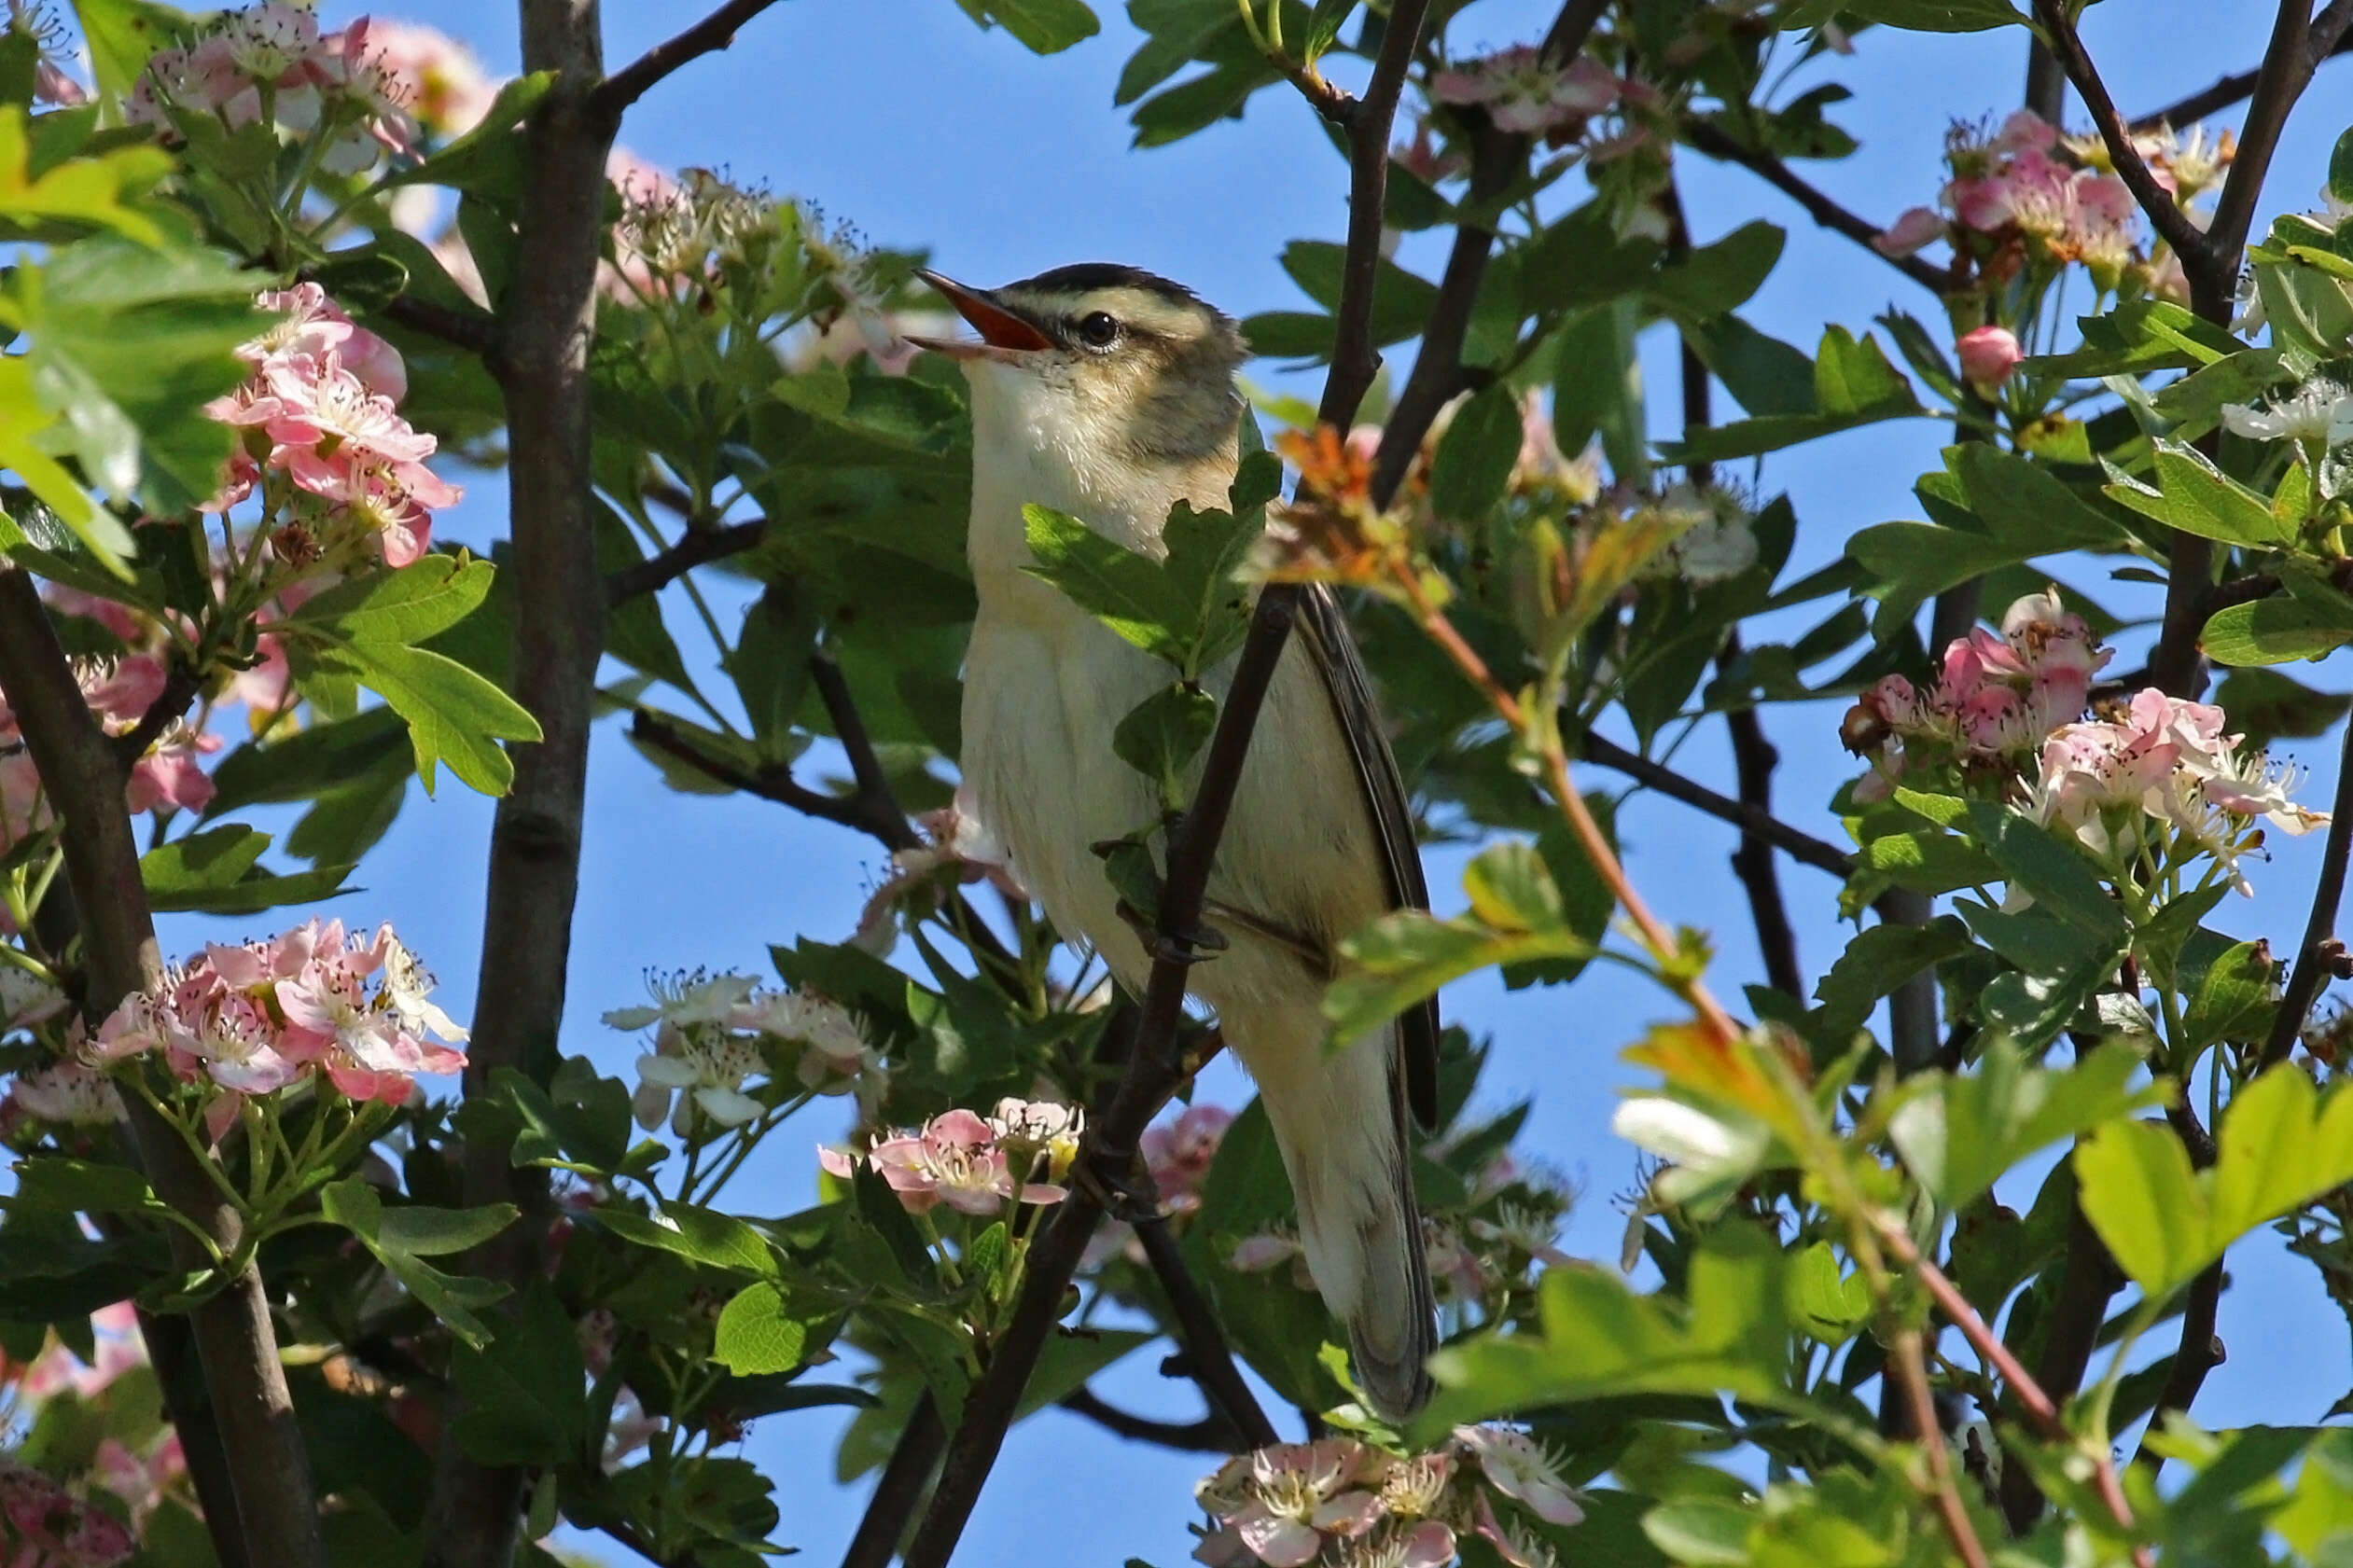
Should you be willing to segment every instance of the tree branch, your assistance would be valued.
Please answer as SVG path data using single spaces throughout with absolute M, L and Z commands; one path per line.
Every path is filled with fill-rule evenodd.
M 1146 1418 L 1109 1404 L 1094 1395 L 1090 1388 L 1082 1386 L 1058 1402 L 1060 1407 L 1093 1422 L 1118 1436 L 1134 1441 L 1147 1442 L 1180 1451 L 1230 1454 L 1246 1446 L 1240 1433 L 1217 1412 L 1191 1422 L 1176 1422 Z
M 1790 855 L 1794 860 L 1845 880 L 1856 869 L 1852 858 L 1829 842 L 1817 839 L 1757 808 L 1717 792 L 1590 730 L 1576 742 L 1577 757 L 1618 771 L 1667 797 L 1753 834 Z
M 655 592 L 699 565 L 738 554 L 757 547 L 764 535 L 769 520 L 762 517 L 718 528 L 689 528 L 676 542 L 653 556 L 607 575 L 605 584 L 607 607 L 616 607 L 639 596 Z
M 132 729 L 110 741 L 118 762 L 126 770 L 138 761 L 171 725 L 183 717 L 202 685 L 200 676 L 174 657 L 169 663 L 164 688 L 144 713 Z
M 1153 1197 L 1129 1193 L 1138 1211 L 1131 1223 L 1167 1299 L 1195 1379 L 1209 1400 L 1221 1431 L 1243 1437 L 1247 1448 L 1265 1448 L 1280 1438 L 1235 1365 L 1215 1312 L 1190 1269 Z
M 923 1496 L 946 1441 L 946 1432 L 933 1396 L 927 1391 L 919 1396 L 884 1467 L 842 1563 L 842 1568 L 888 1568 Z
M 1872 243 L 1884 229 L 1859 215 L 1795 173 L 1778 157 L 1746 146 L 1711 121 L 1688 118 L 1681 129 L 1682 140 L 1703 155 L 1746 167 L 1798 203 L 1818 226 L 1850 239 L 1925 289 L 1941 296 L 1958 286 L 1959 279 L 1950 269 L 1941 269 L 1915 257 L 1889 257 Z
M 490 853 L 479 1007 L 463 1088 L 467 1098 L 485 1093 L 495 1072 L 513 1068 L 543 1085 L 556 1063 L 578 874 L 594 681 L 604 645 L 606 585 L 596 564 L 591 478 L 592 412 L 588 358 L 594 335 L 595 286 L 613 119 L 592 106 L 602 65 L 597 0 L 520 0 L 522 69 L 556 72 L 556 83 L 526 124 L 513 288 L 504 305 L 492 368 L 501 386 L 508 430 L 513 583 L 512 694 L 540 724 L 541 741 L 510 746 L 514 781 L 496 809 Z M 529 1472 L 522 1466 L 482 1464 L 456 1438 L 465 1401 L 452 1390 L 437 1461 L 425 1535 L 424 1568 L 482 1568 L 512 1558 Z M 524 1217 L 468 1255 L 468 1270 L 521 1287 L 542 1271 L 548 1187 L 542 1171 L 515 1168 L 496 1145 L 469 1139 L 462 1149 L 461 1187 L 466 1205 L 515 1202 Z
M 163 973 L 124 798 L 125 767 L 92 715 L 32 580 L 20 569 L 0 570 L 0 678 L 42 784 L 61 819 L 60 837 L 81 930 L 86 970 L 85 1019 L 94 1026 L 125 996 L 159 986 Z M 188 1314 L 214 1421 L 232 1480 L 236 1517 L 207 1521 L 226 1544 L 222 1560 L 316 1568 L 325 1559 L 306 1449 L 297 1426 L 258 1266 L 250 1263 L 228 1286 Z M 139 1095 L 121 1094 L 140 1159 L 160 1199 L 203 1230 L 223 1253 L 235 1253 L 243 1236 L 242 1219 L 178 1134 Z M 166 1229 L 175 1266 L 193 1273 L 212 1260 L 193 1235 L 176 1225 Z
M 862 716 L 836 662 L 828 654 L 812 655 L 808 664 L 813 687 L 817 692 L 849 763 L 859 797 L 870 802 L 878 824 L 888 824 L 876 833 L 893 850 L 918 848 L 922 840 L 912 827 L 879 761 Z
M 731 0 L 704 19 L 650 49 L 619 72 L 603 81 L 589 97 L 589 110 L 616 126 L 624 111 L 659 82 L 697 58 L 730 47 L 738 29 L 773 5 L 776 0 Z
M 377 309 L 375 314 L 495 363 L 501 346 L 498 319 L 480 310 L 461 310 L 446 307 L 410 294 L 398 295 Z
M 1169 838 L 1152 964 L 1130 1054 L 1107 1116 L 1092 1119 L 1080 1153 L 1097 1181 L 1079 1184 L 1029 1251 L 1028 1279 L 948 1448 L 932 1500 L 906 1554 L 906 1568 L 945 1568 L 996 1459 L 1031 1372 L 1058 1317 L 1069 1280 L 1102 1216 L 1101 1200 L 1089 1191 L 1122 1181 L 1135 1161 L 1140 1132 L 1182 1080 L 1184 1065 L 1177 1036 L 1209 872 L 1232 807 L 1255 727 L 1297 614 L 1298 589 L 1278 583 L 1261 591 L 1209 745 L 1193 802 Z M 1322 423 L 1346 427 L 1377 366 L 1370 333 L 1371 293 L 1377 271 L 1391 128 L 1398 100 L 1420 38 L 1428 0 L 1396 0 L 1370 81 L 1349 125 L 1351 210 L 1332 366 L 1318 410 Z
M 2235 285 L 2240 259 L 2270 163 L 2288 118 L 2319 62 L 2343 39 L 2353 21 L 2353 2 L 2331 0 L 2317 19 L 2311 16 L 2308 0 L 2280 0 L 2272 38 L 2258 71 L 2234 159 L 2205 236 L 2211 275 L 2226 294 Z
M 2130 190 L 2156 232 L 2175 250 L 2192 277 L 2212 273 L 2215 253 L 2208 241 L 2149 168 L 2060 0 L 2034 0 L 2034 9 L 2053 49 L 2086 107 L 2107 148 L 2115 173 Z
M 2254 91 L 2261 72 L 2249 70 L 2221 77 L 2213 84 L 2132 121 L 2132 130 L 2144 132 L 2163 127 L 2179 127 L 2194 122 L 2247 99 Z M 2341 35 L 2313 56 L 2316 68 L 2324 59 L 2353 51 L 2353 35 Z
M 2335 924 L 2346 884 L 2348 858 L 2353 856 L 2353 718 L 2348 718 L 2341 748 L 2331 822 L 2304 934 L 2289 980 L 2262 1049 L 2262 1062 L 2266 1068 L 2286 1060 L 2298 1038 L 2313 1005 L 2332 971 L 2341 972 L 2346 949 L 2334 939 Z

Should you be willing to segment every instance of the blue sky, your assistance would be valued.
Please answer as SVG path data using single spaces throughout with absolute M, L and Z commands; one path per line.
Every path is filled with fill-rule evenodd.
M 973 26 L 951 0 L 805 0 L 777 7 L 632 110 L 622 142 L 656 163 L 709 165 L 818 201 L 882 244 L 928 248 L 943 271 L 987 284 L 1082 258 L 1130 261 L 1183 280 L 1236 315 L 1301 303 L 1275 259 L 1288 239 L 1342 237 L 1344 172 L 1302 104 L 1269 91 L 1247 113 L 1173 147 L 1135 153 L 1111 89 L 1137 35 L 1107 7 L 1105 35 L 1048 60 Z M 846 937 L 881 861 L 870 841 L 759 801 L 672 795 L 607 723 L 595 741 L 564 1048 L 624 1074 L 636 1046 L 598 1024 L 601 1011 L 639 998 L 643 969 L 702 965 L 765 974 L 767 943 Z M 1585 1188 L 1566 1244 L 1586 1256 L 1614 1258 L 1621 1223 L 1607 1196 L 1628 1183 L 1633 1152 L 1607 1133 L 1615 1087 L 1634 1079 L 1614 1057 L 1666 1003 L 1617 969 L 1593 969 L 1574 991 L 1506 993 L 1481 978 L 1447 993 L 1448 1014 L 1497 1043 L 1483 1095 L 1492 1105 L 1535 1097 L 1524 1147 Z M 1182 1561 L 1196 1458 L 1121 1445 L 1058 1411 L 1019 1427 L 971 1524 L 962 1562 Z M 2018 102 L 2026 38 L 2016 30 L 1957 39 L 1874 33 L 1822 74 L 1857 92 L 1833 117 L 1863 143 L 1854 159 L 1806 172 L 1853 208 L 1882 222 L 1934 195 L 1947 121 L 2005 113 Z M 2209 1424 L 2316 1421 L 2350 1381 L 2346 1327 L 2302 1266 L 2261 1241 L 2239 1251 L 2221 1327 L 2232 1359 L 2211 1378 L 2198 1412 Z M 419 793 L 366 868 L 368 890 L 333 907 L 356 923 L 390 919 L 443 977 L 443 1000 L 462 1019 L 471 1008 L 491 805 L 447 780 L 433 801 Z M 1809 347 L 1830 321 L 1859 329 L 1890 302 L 1936 323 L 1935 300 L 1746 174 L 1685 153 L 1679 173 L 1698 240 L 1762 215 L 1790 229 L 1786 259 L 1746 314 L 1765 330 Z M 1803 526 L 1792 575 L 1835 558 L 1854 529 L 1919 514 L 1909 487 L 1935 460 L 1943 427 L 1926 421 L 1825 440 L 1765 464 L 1761 489 L 1790 493 Z M 2137 0 L 2090 11 L 2085 34 L 2122 104 L 2156 105 L 2256 61 L 2272 9 L 2247 0 Z M 1727 867 L 1732 835 L 1678 807 L 1636 801 L 1619 819 L 1637 881 L 1662 915 L 1712 931 L 1725 995 L 1759 970 L 1746 908 Z M 838 1556 L 864 1501 L 830 1482 L 837 1414 L 771 1417 L 746 1447 L 780 1481 L 781 1543 Z M 1834 840 L 1824 802 L 1855 770 L 1834 744 L 1837 707 L 1775 709 L 1782 814 Z M 2262 215 L 2311 205 L 2342 118 L 2353 65 L 2331 64 L 2288 131 Z M 838 1110 L 820 1105 L 745 1171 L 731 1201 L 749 1213 L 785 1214 L 807 1202 L 814 1183 L 810 1144 L 839 1133 Z M 2292 944 L 2314 873 L 2315 841 L 2283 843 L 2252 904 L 2234 899 L 2216 918 L 2232 930 Z M 517 63 L 511 13 L 473 0 L 418 0 L 397 12 L 465 37 L 501 73 Z M 1784 867 L 1805 963 L 1818 975 L 1844 945 L 1826 879 Z M 1479 0 L 1454 25 L 1458 46 L 1493 47 L 1537 37 L 1552 11 L 1526 0 Z M 692 5 L 607 3 L 607 61 L 616 65 L 698 14 Z M 1189 1385 L 1163 1383 L 1149 1354 L 1103 1382 L 1105 1392 L 1139 1409 L 1190 1418 L 1199 1408 Z M 504 481 L 478 475 L 445 534 L 480 546 L 504 532 Z M 1687 771 L 1730 787 L 1720 728 L 1707 726 L 1678 756 Z M 1654 411 L 1673 404 L 1672 342 L 1655 333 L 1644 354 Z M 1439 906 L 1459 905 L 1457 854 L 1431 856 Z M 2334 745 L 2306 742 L 2316 800 L 2332 785 Z M 1418 237 L 1399 259 L 1434 273 L 1434 240 Z M 1224 1073 L 1204 1093 L 1239 1105 L 1247 1089 Z M 166 945 L 192 946 L 204 923 L 173 919 Z M 355 7 L 329 0 L 330 23 Z

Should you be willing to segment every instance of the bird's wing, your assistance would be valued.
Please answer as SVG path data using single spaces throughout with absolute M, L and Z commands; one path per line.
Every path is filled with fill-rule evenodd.
M 1368 673 L 1336 597 L 1326 585 L 1307 585 L 1301 596 L 1295 628 L 1321 674 L 1349 746 L 1356 772 L 1382 852 L 1390 897 L 1395 908 L 1427 909 L 1429 900 L 1406 790 L 1376 708 Z M 1406 1011 L 1399 1020 L 1406 1104 L 1420 1126 L 1435 1130 L 1438 1115 L 1439 1015 L 1434 995 Z

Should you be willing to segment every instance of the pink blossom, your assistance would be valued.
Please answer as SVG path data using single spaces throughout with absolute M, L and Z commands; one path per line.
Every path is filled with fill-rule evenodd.
M 1963 377 L 1984 393 L 2004 384 L 2025 355 L 2016 337 L 2009 328 L 1988 324 L 1975 328 L 1958 338 L 1956 347 Z
M 1552 1568 L 1556 1560 L 1551 1549 L 1518 1522 L 1506 1523 L 1497 1516 L 1489 1492 L 1482 1487 L 1475 1494 L 1472 1518 L 1475 1533 L 1488 1541 L 1499 1558 L 1512 1568 Z
M 64 107 L 76 107 L 87 104 L 90 98 L 88 90 L 67 75 L 59 65 L 44 55 L 35 63 L 33 93 L 35 103 L 44 103 Z
M 1990 145 L 1992 150 L 1998 152 L 2020 152 L 2030 151 L 2047 154 L 2056 147 L 2059 138 L 2058 129 L 2030 110 L 2021 109 L 2012 112 L 2005 120 Z
M 1916 206 L 1901 214 L 1893 225 L 1872 239 L 1872 245 L 1883 255 L 1899 258 L 1912 256 L 1945 235 L 1944 217 L 1931 207 Z
M 20 1386 L 26 1397 L 44 1400 L 67 1392 L 85 1401 L 96 1399 L 124 1373 L 147 1363 L 133 1305 L 122 1300 L 90 1314 L 94 1360 L 86 1364 L 60 1340 L 52 1339 L 25 1369 Z
M 122 1118 L 124 1112 L 108 1081 L 79 1062 L 63 1062 L 43 1068 L 19 1073 L 8 1085 L 7 1103 L 35 1120 L 64 1126 L 104 1126 Z
M 466 46 L 435 29 L 422 24 L 370 19 L 368 41 L 376 51 L 376 63 L 404 92 L 408 107 L 417 119 L 441 135 L 454 137 L 475 129 L 491 108 L 498 89 Z
M 1468 173 L 1468 159 L 1451 148 L 1442 148 L 1434 142 L 1427 118 L 1418 118 L 1411 141 L 1391 150 L 1394 163 L 1426 185 L 1434 186 Z
M 313 283 L 306 282 L 285 290 L 264 291 L 256 298 L 257 309 L 285 313 L 285 322 L 239 348 L 239 356 L 258 368 L 274 359 L 307 357 L 318 361 L 333 351 L 341 363 L 371 391 L 397 403 L 406 395 L 408 385 L 404 359 L 385 339 L 358 326 Z
M 1327 1439 L 1311 1444 L 1281 1444 L 1258 1450 L 1248 1456 L 1247 1478 L 1240 1508 L 1229 1518 L 1246 1547 L 1268 1568 L 1301 1568 L 1317 1556 L 1329 1537 L 1344 1540 L 1365 1534 L 1381 1518 L 1381 1504 L 1373 1493 L 1355 1485 L 1374 1458 L 1362 1445 L 1348 1439 Z
M 897 911 L 914 890 L 927 883 L 939 870 L 954 870 L 955 881 L 968 884 L 985 879 L 1009 897 L 1025 901 L 1028 896 L 1010 869 L 1008 853 L 987 826 L 976 816 L 968 790 L 960 785 L 950 806 L 920 814 L 917 820 L 930 840 L 926 846 L 893 853 L 893 874 L 873 891 L 864 907 L 853 942 L 878 956 L 886 955 L 897 941 Z
M 1172 1122 L 1160 1123 L 1147 1129 L 1138 1143 L 1164 1212 L 1184 1213 L 1199 1207 L 1199 1186 L 1206 1175 L 1234 1115 L 1223 1106 L 1204 1103 L 1190 1106 Z
M 1011 1166 L 998 1131 L 970 1110 L 957 1108 L 932 1119 L 918 1132 L 900 1133 L 876 1143 L 864 1159 L 888 1185 L 910 1212 L 924 1213 L 942 1201 L 962 1212 L 984 1216 L 998 1213 L 1009 1200 L 1041 1205 L 1060 1201 L 1066 1194 L 1063 1187 L 1020 1180 Z M 822 1147 L 819 1160 L 826 1171 L 842 1180 L 851 1177 L 858 1157 L 845 1151 Z
M 14 1459 L 0 1456 L 0 1525 L 5 1525 L 10 1568 L 110 1568 L 130 1559 L 136 1545 L 129 1531 L 110 1516 L 76 1499 L 54 1478 Z
M 1436 74 L 1428 89 L 1433 101 L 1445 104 L 1484 105 L 1497 129 L 1521 134 L 1546 133 L 1579 123 L 1613 106 L 1629 85 L 1596 62 L 1582 55 L 1563 65 L 1548 64 L 1533 46 L 1517 46 Z

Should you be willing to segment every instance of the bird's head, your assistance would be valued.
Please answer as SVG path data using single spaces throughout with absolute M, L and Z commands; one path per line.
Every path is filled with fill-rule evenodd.
M 1029 439 L 1065 443 L 1129 464 L 1192 464 L 1232 446 L 1243 405 L 1233 377 L 1247 350 L 1233 321 L 1182 286 L 1133 267 L 1096 263 L 1064 267 L 993 290 L 977 289 L 926 270 L 918 274 L 981 334 L 979 340 L 911 338 L 907 340 L 959 361 L 972 390 L 976 444 L 1024 434 Z

